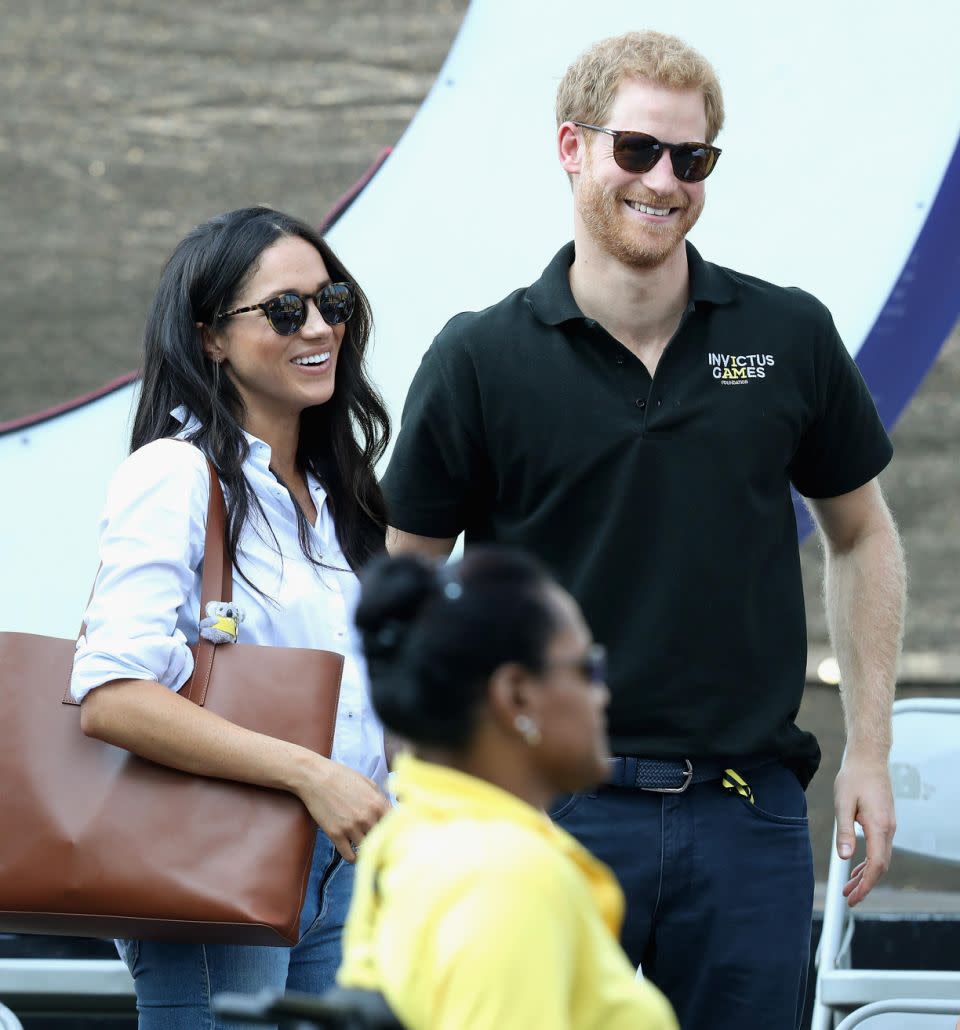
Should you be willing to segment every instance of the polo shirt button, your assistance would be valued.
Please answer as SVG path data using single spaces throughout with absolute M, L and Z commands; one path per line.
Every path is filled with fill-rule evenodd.
M 641 398 L 637 398 L 635 402 L 637 407 L 642 410 L 646 407 L 646 400 Z

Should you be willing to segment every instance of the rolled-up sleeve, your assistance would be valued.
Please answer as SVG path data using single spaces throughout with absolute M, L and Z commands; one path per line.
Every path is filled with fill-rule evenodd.
M 193 659 L 186 636 L 177 625 L 182 609 L 192 597 L 197 571 L 202 561 L 209 483 L 205 457 L 196 447 L 180 441 L 158 440 L 138 450 L 125 460 L 112 479 L 100 527 L 100 570 L 85 618 L 86 632 L 78 642 L 71 681 L 71 693 L 78 702 L 93 688 L 118 679 L 154 680 L 178 691 L 193 673 Z

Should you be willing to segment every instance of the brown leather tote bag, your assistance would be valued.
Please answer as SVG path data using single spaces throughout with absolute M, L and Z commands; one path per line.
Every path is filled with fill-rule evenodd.
M 0 648 L 0 931 L 281 946 L 297 943 L 300 914 L 309 877 L 316 827 L 299 798 L 284 792 L 188 774 L 143 760 L 123 749 L 83 735 L 77 707 L 68 694 L 76 641 L 19 633 L 1 633 Z M 320 650 L 233 644 L 215 646 L 202 638 L 194 651 L 195 672 L 181 693 L 234 723 L 330 755 L 344 657 Z M 212 465 L 200 602 L 232 599 L 232 568 L 226 547 L 224 498 Z

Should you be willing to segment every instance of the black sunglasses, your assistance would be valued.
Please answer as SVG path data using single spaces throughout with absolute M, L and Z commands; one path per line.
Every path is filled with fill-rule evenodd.
M 301 296 L 295 293 L 284 293 L 263 303 L 236 309 L 222 314 L 222 318 L 257 310 L 262 311 L 275 332 L 284 336 L 293 335 L 303 327 L 307 318 L 307 301 L 313 299 L 323 320 L 332 326 L 344 323 L 352 316 L 355 304 L 355 291 L 352 284 L 344 282 L 327 284 L 314 295 Z
M 554 667 L 572 667 L 593 685 L 601 685 L 606 683 L 607 675 L 607 655 L 606 648 L 601 644 L 593 644 L 584 655 L 577 658 L 554 661 L 548 664 Z
M 669 151 L 672 167 L 676 177 L 683 182 L 700 182 L 711 174 L 721 153 L 721 149 L 705 143 L 689 142 L 672 144 L 661 142 L 651 135 L 637 131 L 616 130 L 574 121 L 574 125 L 613 136 L 613 156 L 617 165 L 627 171 L 635 173 L 647 172 L 657 164 L 665 150 Z

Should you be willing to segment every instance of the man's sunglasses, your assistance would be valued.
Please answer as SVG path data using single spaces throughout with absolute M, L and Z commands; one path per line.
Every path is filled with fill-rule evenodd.
M 314 295 L 302 296 L 295 293 L 284 293 L 263 303 L 236 309 L 222 314 L 222 318 L 257 310 L 262 311 L 275 332 L 284 336 L 293 335 L 303 327 L 307 318 L 307 301 L 313 299 L 322 318 L 329 325 L 333 326 L 347 322 L 354 311 L 355 301 L 355 291 L 352 284 L 344 282 L 327 284 Z
M 637 131 L 615 130 L 576 121 L 573 125 L 613 136 L 613 156 L 617 165 L 628 172 L 639 173 L 650 171 L 660 160 L 664 151 L 669 151 L 672 168 L 677 179 L 686 182 L 700 182 L 711 174 L 721 153 L 721 149 L 705 143 L 689 142 L 672 144 L 661 142 L 651 135 Z
M 593 685 L 602 685 L 606 683 L 607 675 L 607 655 L 606 648 L 601 644 L 593 644 L 584 655 L 578 658 L 559 660 L 548 664 L 555 667 L 572 667 Z

